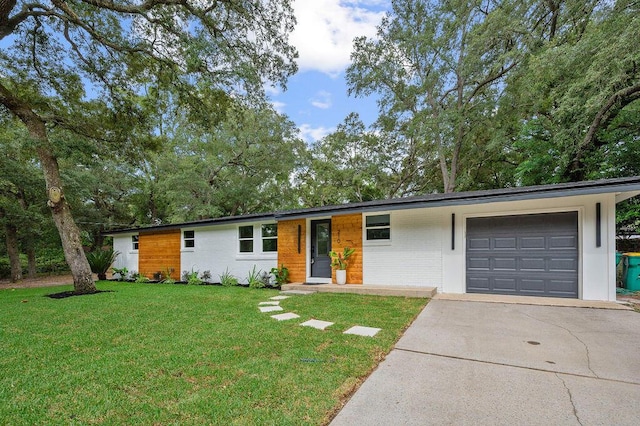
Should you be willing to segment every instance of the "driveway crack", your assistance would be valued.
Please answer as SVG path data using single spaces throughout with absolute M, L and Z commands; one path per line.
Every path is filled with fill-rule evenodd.
M 558 324 L 543 320 L 535 317 L 526 313 L 522 314 L 534 320 L 548 324 L 559 328 L 564 330 L 568 333 L 578 341 L 584 346 L 586 355 L 587 363 L 587 367 L 594 377 L 600 378 L 597 373 L 593 370 L 591 366 L 590 353 L 588 345 L 583 341 L 569 329 Z
M 573 413 L 578 423 L 582 426 L 583 424 L 580 419 L 573 399 L 572 394 L 569 388 L 566 383 L 561 376 L 557 373 L 555 373 L 555 375 L 562 383 L 568 394 L 571 405 L 572 405 Z

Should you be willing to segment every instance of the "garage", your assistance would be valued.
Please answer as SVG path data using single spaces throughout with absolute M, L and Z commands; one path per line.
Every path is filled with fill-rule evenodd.
M 572 212 L 468 218 L 466 222 L 466 292 L 471 293 L 479 293 L 578 298 L 578 212 Z

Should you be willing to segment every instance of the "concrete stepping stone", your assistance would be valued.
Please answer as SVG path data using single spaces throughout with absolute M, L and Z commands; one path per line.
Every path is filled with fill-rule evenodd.
M 330 322 L 312 319 L 313 320 L 310 320 L 300 324 L 302 326 L 307 326 L 315 328 L 321 330 L 323 330 L 328 327 L 334 324 L 335 323 Z
M 280 300 L 284 300 L 290 298 L 290 296 L 287 296 L 281 295 L 279 296 L 275 296 L 270 298 L 270 300 L 275 300 L 279 301 Z
M 299 318 L 300 316 L 296 314 L 292 313 L 282 313 L 284 314 L 280 314 L 272 315 L 271 318 L 273 318 L 279 321 L 294 319 Z
M 262 306 L 277 306 L 279 305 L 279 301 L 265 301 L 263 302 L 259 302 L 259 305 Z
M 267 312 L 281 311 L 285 310 L 282 307 L 278 306 L 261 306 L 263 307 L 259 307 L 260 312 L 264 313 Z
M 344 334 L 352 334 L 362 336 L 374 337 L 381 330 L 380 328 L 376 328 L 360 326 L 354 326 L 344 332 Z

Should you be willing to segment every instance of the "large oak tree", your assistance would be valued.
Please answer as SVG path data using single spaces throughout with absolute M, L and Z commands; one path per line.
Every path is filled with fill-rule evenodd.
M 139 102 L 140 95 L 152 98 L 170 89 L 176 102 L 184 108 L 205 112 L 217 105 L 204 105 L 198 95 L 203 87 L 224 92 L 232 96 L 261 96 L 264 84 L 284 84 L 288 76 L 295 72 L 295 50 L 287 41 L 295 23 L 289 0 L 54 0 L 48 1 L 0 0 L 0 105 L 21 120 L 28 131 L 45 177 L 48 204 L 62 241 L 66 259 L 72 271 L 76 293 L 90 293 L 96 290 L 81 244 L 80 231 L 75 222 L 65 195 L 59 160 L 66 152 L 50 134 L 61 130 L 95 141 L 121 154 L 132 151 L 158 133 L 148 115 L 148 104 Z

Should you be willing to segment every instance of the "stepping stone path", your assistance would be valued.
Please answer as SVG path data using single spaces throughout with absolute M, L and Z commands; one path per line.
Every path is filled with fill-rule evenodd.
M 306 291 L 293 290 L 291 291 L 287 291 L 278 296 L 271 297 L 269 301 L 259 302 L 259 310 L 264 313 L 267 312 L 281 311 L 284 309 L 279 304 L 280 301 L 288 298 L 292 295 L 309 295 L 315 293 Z M 374 337 L 382 329 L 362 326 L 354 326 L 344 332 L 343 334 L 350 334 L 362 336 Z M 312 319 L 300 324 L 302 326 L 312 327 L 320 330 L 324 330 L 335 323 L 313 319 Z M 301 317 L 294 313 L 284 313 L 282 314 L 273 315 L 270 317 L 279 321 L 295 319 Z
M 328 327 L 334 324 L 335 323 L 330 322 L 312 319 L 313 320 L 310 320 L 300 324 L 302 326 L 306 326 L 315 328 L 321 330 L 323 330 Z
M 279 321 L 287 320 L 291 319 L 295 319 L 300 317 L 299 315 L 292 313 L 284 313 L 282 314 L 272 315 L 271 318 L 273 318 Z

